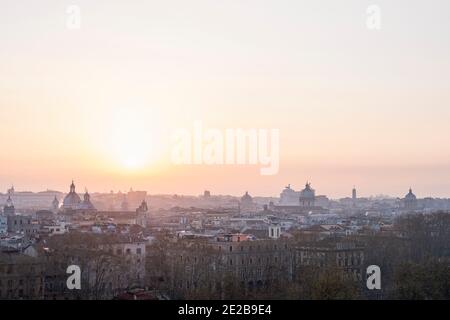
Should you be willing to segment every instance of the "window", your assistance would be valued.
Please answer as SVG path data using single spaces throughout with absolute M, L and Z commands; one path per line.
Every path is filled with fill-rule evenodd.
M 131 254 L 131 249 L 129 248 L 126 249 L 126 254 Z

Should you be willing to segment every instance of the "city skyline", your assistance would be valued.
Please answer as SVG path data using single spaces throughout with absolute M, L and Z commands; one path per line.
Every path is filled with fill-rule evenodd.
M 117 194 L 123 193 L 124 194 L 135 191 L 142 192 L 140 191 L 146 192 L 150 196 L 156 196 L 173 195 L 177 193 L 148 193 L 149 190 L 141 189 L 136 189 L 131 186 L 127 189 L 123 189 L 104 191 L 88 190 L 90 189 L 85 186 L 77 191 L 78 194 L 88 193 L 93 194 L 108 194 L 112 193 Z M 225 196 L 240 197 L 244 194 L 250 194 L 255 197 L 261 197 L 278 198 L 280 195 L 283 188 L 280 187 L 279 194 L 265 195 L 255 194 L 248 190 L 240 194 L 236 193 L 232 194 L 232 193 L 227 194 L 223 193 L 215 193 L 208 189 L 204 189 L 196 194 L 194 193 L 178 194 L 176 195 L 190 197 L 203 196 L 206 191 L 209 196 Z M 335 199 L 352 198 L 354 194 L 358 198 L 374 198 L 378 197 L 397 198 L 402 199 L 407 193 L 398 196 L 384 193 L 365 195 L 361 195 L 356 185 L 353 185 L 349 193 L 341 197 L 330 197 L 329 195 L 319 192 L 318 194 L 322 196 L 326 196 L 331 199 Z M 47 188 L 37 190 L 19 189 L 13 183 L 6 189 L 5 193 L 0 191 L 0 195 L 8 195 L 12 196 L 16 193 L 25 193 L 30 192 L 34 193 L 49 192 L 58 192 L 62 194 L 69 194 L 67 185 L 65 189 Z M 290 189 L 299 191 L 305 187 L 305 185 L 312 185 L 311 181 L 306 181 L 305 184 L 294 185 L 290 183 L 284 186 L 284 189 Z M 420 196 L 419 194 L 419 198 L 425 198 L 429 197 L 434 198 L 442 198 L 431 195 L 426 195 Z M 408 193 L 416 190 L 411 185 L 408 189 Z M 74 184 L 78 186 L 75 180 L 73 178 L 71 185 Z M 441 197 L 445 199 L 449 197 Z

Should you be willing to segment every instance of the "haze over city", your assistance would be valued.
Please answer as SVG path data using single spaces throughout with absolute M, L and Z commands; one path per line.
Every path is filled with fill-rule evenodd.
M 281 188 L 290 183 L 299 189 L 309 180 L 319 192 L 335 198 L 349 195 L 355 184 L 361 196 L 383 194 L 403 196 L 411 185 L 418 196 L 448 197 L 450 188 L 450 90 L 449 42 L 441 36 L 450 30 L 449 1 L 377 1 L 382 10 L 382 25 L 379 31 L 367 30 L 366 22 L 367 1 L 347 1 L 345 7 L 334 1 L 171 1 L 167 2 L 77 1 L 81 11 L 80 30 L 69 30 L 66 25 L 68 1 L 43 1 L 26 3 L 7 0 L 2 6 L 0 36 L 0 117 L 1 121 L 0 188 L 4 193 L 13 183 L 17 190 L 39 191 L 49 189 L 65 191 L 72 178 L 92 192 L 126 191 L 131 187 L 152 193 L 200 194 L 206 189 L 216 194 L 242 195 L 247 189 L 254 195 L 277 196 Z M 170 160 L 170 133 L 179 128 L 191 129 L 197 119 L 209 128 L 280 129 L 279 174 L 263 176 L 256 165 L 173 165 Z
M 0 298 L 2 315 L 10 300 L 15 311 L 28 300 L 68 301 L 133 300 L 133 308 L 121 308 L 115 303 L 97 308 L 104 319 L 107 311 L 130 318 L 133 311 L 140 314 L 163 314 L 166 319 L 249 317 L 284 319 L 306 311 L 332 316 L 365 316 L 352 306 L 366 301 L 402 301 L 398 308 L 415 314 L 414 305 L 424 313 L 424 304 L 402 303 L 409 300 L 450 300 L 450 2 L 446 0 L 309 0 L 133 0 L 56 0 L 22 1 L 2 0 L 0 14 Z M 386 307 L 370 309 L 371 316 L 385 317 Z M 340 312 L 338 303 L 326 307 L 330 300 L 344 300 Z M 62 316 L 61 312 L 49 312 L 46 302 L 44 314 Z M 20 308 L 38 314 L 35 302 L 32 308 Z M 85 314 L 85 307 L 69 309 Z

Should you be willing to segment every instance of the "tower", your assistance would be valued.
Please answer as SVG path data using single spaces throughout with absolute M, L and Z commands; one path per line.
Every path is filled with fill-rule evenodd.
M 355 187 L 353 187 L 352 192 L 352 199 L 355 200 L 356 200 L 357 196 L 357 192 Z
M 9 195 L 5 205 L 4 208 L 3 213 L 7 216 L 11 216 L 15 215 L 15 208 L 10 195 Z
M 146 228 L 148 220 L 148 206 L 145 200 L 143 200 L 141 204 L 136 210 L 137 215 L 136 220 L 136 224 L 142 226 L 140 227 Z
M 52 212 L 56 213 L 58 211 L 59 207 L 59 201 L 55 195 L 53 202 L 52 200 Z
M 70 193 L 75 193 L 75 188 L 76 188 L 73 179 L 72 182 L 70 186 Z

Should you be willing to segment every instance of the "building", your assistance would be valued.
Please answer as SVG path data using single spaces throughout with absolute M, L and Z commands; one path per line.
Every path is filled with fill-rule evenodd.
M 315 190 L 311 188 L 311 183 L 307 182 L 304 189 L 300 192 L 299 203 L 300 201 L 300 206 L 306 208 L 310 208 L 314 207 L 315 201 Z
M 52 212 L 56 214 L 58 212 L 59 208 L 59 201 L 56 196 L 55 196 L 52 202 L 51 209 Z
M 128 204 L 131 208 L 135 208 L 139 206 L 143 200 L 145 200 L 147 196 L 147 192 L 145 191 L 133 191 L 133 189 L 129 189 L 131 190 L 127 193 L 127 200 Z
M 43 274 L 44 270 L 44 265 L 39 259 L 27 256 L 16 251 L 11 251 L 9 252 L 0 252 L 0 300 L 5 299 L 11 300 L 20 299 L 42 299 L 44 290 L 44 278 Z
M 273 239 L 277 239 L 280 238 L 281 234 L 281 226 L 279 224 L 273 223 L 269 226 L 269 238 Z
M 16 215 L 15 214 L 15 208 L 11 198 L 11 194 L 10 196 L 9 194 L 5 205 L 3 209 L 3 213 L 8 216 Z
M 316 196 L 315 191 L 311 186 L 310 182 L 307 182 L 304 189 L 298 192 L 294 191 L 289 184 L 280 195 L 280 199 L 277 205 L 272 202 L 269 203 L 268 209 L 276 213 L 293 214 L 299 214 L 303 215 L 313 213 L 328 213 L 328 209 L 322 206 L 328 206 L 329 202 L 328 198 L 325 196 Z
M 292 253 L 288 242 L 283 240 L 251 240 L 247 235 L 239 234 L 225 234 L 213 238 L 191 239 L 180 239 L 168 253 L 169 290 L 175 298 L 193 298 L 198 291 L 212 299 L 226 299 L 225 292 L 230 285 L 234 286 L 239 295 L 261 290 L 267 290 L 276 284 L 287 283 L 292 280 L 293 275 L 292 262 Z
M 410 188 L 408 193 L 405 196 L 403 200 L 403 203 L 404 209 L 409 210 L 413 210 L 417 209 L 417 199 L 411 188 Z
M 145 200 L 143 200 L 141 204 L 136 210 L 137 215 L 136 216 L 136 224 L 144 228 L 146 228 L 148 223 L 148 206 Z
M 67 213 L 71 214 L 76 213 L 91 213 L 97 211 L 93 204 L 91 203 L 90 196 L 87 189 L 83 197 L 83 202 L 80 197 L 76 192 L 76 188 L 73 180 L 69 192 L 65 197 L 63 201 L 63 205 L 61 206 L 61 210 L 63 213 Z
M 69 193 L 65 196 L 61 209 L 63 212 L 67 212 L 76 211 L 81 203 L 81 199 L 78 194 L 77 194 L 75 189 L 76 189 L 74 182 L 72 181 L 71 186 L 70 184 L 70 189 Z
M 364 246 L 351 242 L 343 242 L 324 241 L 320 242 L 316 242 L 309 245 L 304 245 L 296 248 L 296 267 L 299 271 L 302 267 L 312 267 L 320 271 L 320 269 L 333 269 L 342 271 L 345 276 L 355 280 L 362 280 L 364 275 L 363 271 L 364 263 Z M 301 274 L 300 271 L 296 274 Z
M 58 235 L 62 235 L 68 232 L 68 225 L 64 222 L 54 222 L 54 223 L 43 225 L 41 229 L 42 229 L 42 233 L 45 233 L 50 236 Z
M 257 212 L 257 205 L 253 202 L 253 198 L 249 195 L 248 190 L 241 198 L 239 205 L 240 211 L 240 213 L 245 214 L 252 214 Z
M 45 261 L 45 282 L 44 299 L 111 299 L 129 289 L 144 287 L 146 246 L 145 242 L 122 235 L 112 235 L 77 233 L 71 233 L 62 235 L 57 234 L 47 239 L 46 248 L 40 251 L 40 258 Z M 68 290 L 66 284 L 67 276 L 66 269 L 69 264 L 82 266 L 81 281 L 81 290 Z
M 129 209 L 129 205 L 127 200 L 127 196 L 125 195 L 124 194 L 122 199 L 121 206 L 121 210 L 124 211 L 128 211 Z
M 8 222 L 7 224 L 8 219 L 7 216 L 0 214 L 0 235 L 5 234 L 7 233 L 8 227 Z
M 20 233 L 28 237 L 39 234 L 38 233 L 40 228 L 38 224 L 33 222 L 32 217 L 30 216 L 15 215 L 13 216 L 9 216 L 7 217 L 8 221 L 8 232 L 11 233 Z
M 280 197 L 279 204 L 285 206 L 297 206 L 299 202 L 300 193 L 295 191 L 292 189 L 290 184 L 286 186 L 284 190 L 280 193 Z
M 93 204 L 92 204 L 90 200 L 90 196 L 87 190 L 86 191 L 83 197 L 83 202 L 80 203 L 78 207 L 78 211 L 82 211 L 84 213 L 97 211 Z

